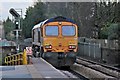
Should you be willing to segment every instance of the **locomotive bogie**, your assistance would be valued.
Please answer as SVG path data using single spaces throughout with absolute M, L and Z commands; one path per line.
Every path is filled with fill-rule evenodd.
M 67 53 L 65 54 L 61 52 L 60 53 L 54 52 L 45 52 L 43 56 L 43 58 L 49 62 L 56 67 L 69 66 L 73 65 L 75 63 L 76 59 L 76 53 L 72 52 Z

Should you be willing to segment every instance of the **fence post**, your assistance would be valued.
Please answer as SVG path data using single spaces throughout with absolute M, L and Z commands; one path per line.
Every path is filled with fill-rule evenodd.
M 85 43 L 83 43 L 83 47 L 84 45 L 83 50 L 83 56 L 85 56 Z
M 24 48 L 23 57 L 23 65 L 27 65 L 27 59 L 26 50 Z
M 100 53 L 100 58 L 102 61 L 102 50 L 100 42 L 98 45 L 99 45 Z
M 90 56 L 90 41 L 88 45 L 89 45 L 89 58 Z
M 94 59 L 95 57 L 95 50 L 96 46 L 95 48 L 95 42 L 94 45 Z

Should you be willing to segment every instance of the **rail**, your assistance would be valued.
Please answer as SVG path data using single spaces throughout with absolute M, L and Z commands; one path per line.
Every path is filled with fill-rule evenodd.
M 78 64 L 85 65 L 83 66 L 88 67 L 99 72 L 107 75 L 115 78 L 119 78 L 120 76 L 120 70 L 117 68 L 110 66 L 100 63 L 95 62 L 90 60 L 84 59 L 80 57 L 77 57 L 76 63 Z

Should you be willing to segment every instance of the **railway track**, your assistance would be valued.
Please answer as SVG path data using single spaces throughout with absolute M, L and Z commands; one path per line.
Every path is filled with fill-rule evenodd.
M 60 79 L 67 80 L 88 80 L 88 79 L 81 75 L 70 69 L 70 67 L 55 67 L 47 61 L 45 59 L 45 61 L 55 68 L 59 71 L 64 75 L 67 77 L 65 78 L 60 77 L 62 78 Z
M 106 65 L 95 62 L 88 60 L 78 57 L 77 58 L 76 62 L 71 68 L 72 70 L 80 74 L 81 75 L 85 76 L 85 77 L 90 79 L 93 78 L 102 78 L 106 79 L 107 78 L 116 79 L 120 79 L 120 69 Z
M 64 75 L 68 77 L 69 80 L 88 80 L 88 79 L 79 74 L 74 71 L 70 69 L 65 69 L 67 70 L 63 69 L 65 70 L 60 70 Z
M 78 57 L 77 58 L 76 63 L 71 67 L 69 68 L 71 69 L 65 68 L 60 69 L 56 68 L 61 72 L 68 78 L 65 79 L 74 80 L 87 80 L 95 78 L 95 79 L 98 78 L 96 79 L 101 78 L 103 79 L 103 80 L 107 78 L 111 79 L 115 79 L 116 80 L 120 79 L 120 70 L 117 68 L 106 65 L 105 65 L 95 62 L 85 59 Z
M 61 70 L 61 72 L 69 78 L 73 78 L 77 79 L 78 77 L 74 75 L 70 72 L 69 71 Z

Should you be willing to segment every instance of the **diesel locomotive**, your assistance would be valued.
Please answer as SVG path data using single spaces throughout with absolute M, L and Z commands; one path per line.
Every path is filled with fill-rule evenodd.
M 73 65 L 76 59 L 76 54 L 78 47 L 78 27 L 74 21 L 68 18 L 62 17 L 63 16 L 59 16 L 57 17 L 53 17 L 55 18 L 48 19 L 42 22 L 41 22 L 33 27 L 32 32 L 32 43 L 33 55 L 36 57 L 41 57 L 48 61 L 49 62 L 53 65 L 57 67 L 65 66 L 69 66 Z

